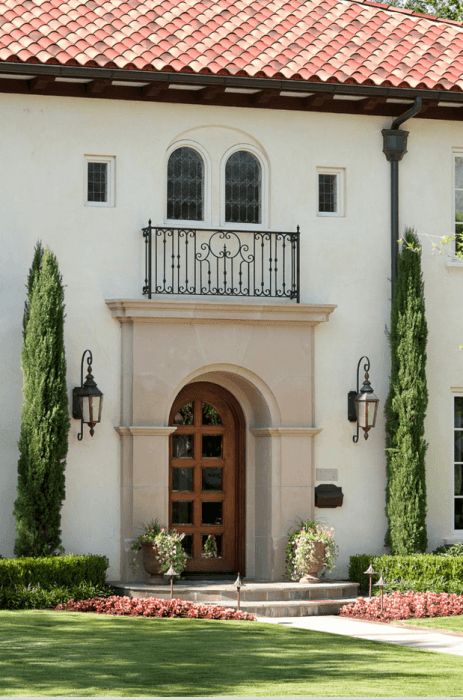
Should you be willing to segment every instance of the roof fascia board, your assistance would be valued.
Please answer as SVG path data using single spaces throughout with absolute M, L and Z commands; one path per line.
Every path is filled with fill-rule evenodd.
M 100 68 L 96 67 L 64 66 L 49 64 L 40 64 L 0 62 L 0 73 L 15 75 L 48 75 L 56 77 L 99 79 L 114 81 L 121 80 L 139 82 L 174 83 L 206 86 L 211 85 L 285 91 L 290 90 L 294 92 L 333 93 L 343 95 L 355 95 L 408 98 L 413 99 L 419 96 L 424 99 L 443 100 L 450 102 L 463 102 L 463 92 L 439 90 L 390 87 L 379 86 L 313 82 L 293 79 L 256 78 L 240 76 L 218 76 L 214 75 Z

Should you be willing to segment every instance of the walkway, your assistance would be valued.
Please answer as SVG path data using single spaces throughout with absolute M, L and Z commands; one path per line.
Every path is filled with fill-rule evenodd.
M 463 656 L 463 635 L 441 633 L 430 629 L 405 627 L 400 625 L 383 623 L 378 623 L 330 615 L 324 616 L 288 617 L 272 618 L 259 617 L 259 621 L 310 630 L 348 636 L 373 641 L 385 642 L 418 649 Z

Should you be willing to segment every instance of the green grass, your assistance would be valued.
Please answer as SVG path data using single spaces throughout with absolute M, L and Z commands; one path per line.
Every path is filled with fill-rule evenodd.
M 458 632 L 463 634 L 463 616 L 450 616 L 447 617 L 411 619 L 406 621 L 406 624 L 410 624 L 422 627 L 427 627 L 449 632 Z
M 163 696 L 200 695 L 280 695 L 459 696 L 463 685 L 463 665 L 453 656 L 412 650 L 402 647 L 259 623 L 109 617 L 86 614 L 45 611 L 0 611 L 0 695 L 78 695 Z

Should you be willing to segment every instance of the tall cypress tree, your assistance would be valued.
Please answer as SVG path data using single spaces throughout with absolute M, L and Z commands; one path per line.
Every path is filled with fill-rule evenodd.
M 40 272 L 44 250 L 41 242 L 39 241 L 36 245 L 34 251 L 34 255 L 31 267 L 28 274 L 27 285 L 27 294 L 24 307 L 23 322 L 23 339 L 24 341 L 29 312 L 30 303 L 34 282 L 38 273 Z
M 15 549 L 16 554 L 22 556 L 40 556 L 55 553 L 61 547 L 61 507 L 65 492 L 65 461 L 67 453 L 69 423 L 64 342 L 64 292 L 56 258 L 52 252 L 37 244 L 27 283 L 27 300 L 25 306 L 23 322 L 23 347 L 21 359 L 23 375 L 23 405 L 19 443 L 18 482 L 15 510 L 17 535 Z
M 427 546 L 426 511 L 425 455 L 427 447 L 424 436 L 424 426 L 428 397 L 426 379 L 426 353 L 427 327 L 425 315 L 424 288 L 421 269 L 421 249 L 416 235 L 413 230 L 407 229 L 398 259 L 398 271 L 396 288 L 392 306 L 390 338 L 391 352 L 391 369 L 390 390 L 386 405 L 386 444 L 387 466 L 386 511 L 388 521 L 388 530 L 386 541 L 390 546 L 393 554 L 407 554 L 425 551 Z

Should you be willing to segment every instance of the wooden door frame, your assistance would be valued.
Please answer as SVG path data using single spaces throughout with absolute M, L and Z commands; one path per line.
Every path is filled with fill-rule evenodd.
M 172 403 L 169 416 L 169 425 L 173 426 L 173 407 L 177 402 L 182 400 L 182 394 L 186 395 L 192 386 L 200 393 L 206 390 L 218 392 L 232 413 L 235 423 L 236 474 L 235 485 L 235 541 L 237 570 L 244 576 L 246 572 L 246 554 L 245 550 L 246 538 L 246 462 L 245 457 L 246 453 L 245 442 L 245 420 L 243 411 L 239 403 L 232 393 L 220 385 L 212 382 L 200 381 L 192 381 L 181 389 Z

